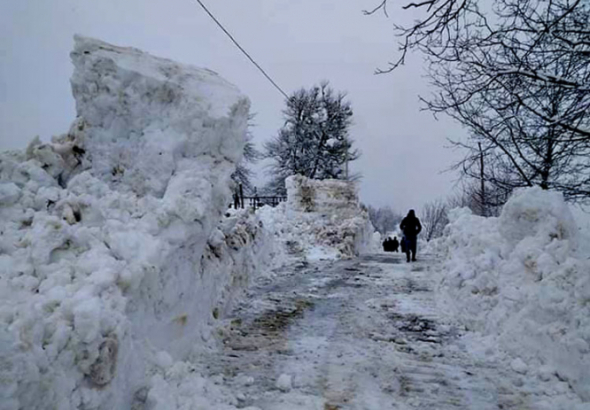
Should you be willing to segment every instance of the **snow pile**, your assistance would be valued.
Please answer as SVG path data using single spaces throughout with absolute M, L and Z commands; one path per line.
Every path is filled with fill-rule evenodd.
M 269 272 L 273 267 L 277 267 L 283 264 L 281 249 L 275 247 L 273 234 L 266 229 L 263 223 L 258 216 L 249 210 L 228 211 L 226 215 L 216 229 L 211 234 L 203 256 L 199 274 L 203 276 L 211 272 L 224 272 L 217 278 L 220 282 L 216 288 L 222 290 L 217 297 L 217 305 L 213 310 L 213 314 L 216 318 L 225 316 L 233 306 L 235 301 L 239 299 L 243 291 L 249 285 L 252 278 Z
M 233 392 L 223 386 L 223 377 L 206 378 L 199 375 L 195 366 L 185 362 L 178 362 L 172 365 L 170 361 L 162 369 L 162 371 L 154 376 L 151 381 L 151 388 L 142 390 L 136 395 L 131 410 L 166 410 L 171 409 L 210 410 L 235 410 L 239 408 L 243 410 L 261 410 L 256 407 L 242 407 Z
M 441 290 L 450 309 L 472 327 L 486 335 L 491 346 L 497 346 L 510 352 L 515 358 L 511 364 L 516 372 L 537 376 L 543 381 L 556 380 L 566 381 L 583 401 L 590 401 L 590 269 L 589 256 L 580 245 L 580 235 L 571 211 L 559 193 L 542 191 L 539 187 L 517 191 L 509 201 L 498 218 L 484 218 L 472 215 L 467 209 L 458 209 L 451 212 L 445 236 L 437 244 L 444 258 Z
M 337 180 L 313 180 L 298 175 L 287 178 L 286 183 L 288 200 L 275 208 L 264 207 L 259 211 L 260 217 L 266 228 L 274 234 L 276 241 L 287 256 L 304 257 L 308 259 L 351 257 L 372 250 L 375 245 L 374 229 L 369 219 L 368 212 L 359 203 L 356 185 L 352 182 Z
M 0 154 L 0 409 L 103 409 L 176 408 L 171 402 L 164 403 L 158 393 L 171 388 L 178 373 L 190 374 L 189 364 L 173 363 L 187 357 L 194 345 L 212 341 L 211 328 L 260 264 L 272 257 L 269 235 L 263 235 L 256 219 L 239 214 L 219 222 L 228 202 L 230 175 L 242 154 L 250 103 L 236 89 L 211 71 L 184 66 L 129 48 L 117 47 L 77 36 L 72 57 L 75 69 L 71 82 L 78 116 L 69 133 L 46 145 L 35 140 L 26 151 Z M 197 382 L 190 395 L 212 390 Z
M 300 212 L 317 212 L 317 213 L 334 211 L 345 214 L 355 214 L 359 207 L 357 188 L 355 184 L 351 182 L 340 180 L 314 180 L 298 175 L 289 177 L 286 181 L 287 195 L 287 202 L 289 210 Z

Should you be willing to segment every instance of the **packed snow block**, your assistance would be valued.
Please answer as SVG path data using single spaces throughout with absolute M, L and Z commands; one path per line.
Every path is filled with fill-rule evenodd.
M 294 175 L 286 179 L 287 199 L 288 207 L 293 210 L 304 212 L 329 212 L 347 210 L 354 212 L 358 211 L 359 205 L 357 187 L 355 183 L 349 181 L 337 180 L 316 180 L 304 177 L 300 175 Z
M 442 302 L 469 326 L 488 336 L 491 344 L 512 353 L 518 360 L 518 369 L 528 368 L 528 374 L 537 372 L 540 379 L 547 378 L 548 371 L 558 381 L 566 381 L 584 402 L 590 402 L 590 323 L 590 258 L 587 247 L 580 247 L 580 234 L 572 212 L 559 193 L 544 191 L 539 188 L 518 190 L 509 200 L 498 218 L 485 218 L 472 215 L 468 209 L 458 209 L 450 212 L 450 222 L 446 229 L 444 237 L 437 241 L 436 246 L 443 259 L 440 291 Z
M 153 57 L 137 49 L 116 47 L 99 41 L 76 36 L 75 46 L 71 56 L 75 69 L 71 82 L 79 118 L 72 133 L 81 132 L 84 136 L 84 147 L 89 153 L 94 175 L 114 185 L 121 185 L 140 195 L 149 194 L 161 197 L 165 194 L 171 176 L 190 169 L 196 157 L 211 155 L 213 159 L 226 158 L 228 163 L 234 163 L 242 156 L 244 125 L 242 119 L 248 108 L 248 104 L 236 88 L 211 71 L 188 66 L 182 66 L 170 60 Z
M 211 240 L 230 197 L 230 176 L 241 157 L 245 141 L 249 104 L 236 88 L 208 70 L 185 66 L 129 48 L 116 47 L 96 40 L 76 36 L 72 58 L 75 68 L 71 82 L 78 115 L 69 132 L 46 144 L 36 138 L 24 152 L 0 153 L 0 409 L 130 409 L 135 398 L 151 388 L 151 376 L 160 368 L 154 357 L 162 351 L 174 360 L 183 360 L 195 345 L 211 342 L 212 311 L 231 295 L 232 276 L 222 268 L 203 270 L 203 259 L 210 252 Z
M 297 258 L 304 257 L 311 260 L 326 258 L 350 258 L 372 249 L 374 229 L 371 224 L 366 210 L 359 203 L 356 184 L 352 182 L 335 180 L 312 180 L 298 175 L 287 178 L 287 201 L 275 208 L 263 207 L 259 212 L 260 217 L 265 225 L 275 236 L 286 256 Z

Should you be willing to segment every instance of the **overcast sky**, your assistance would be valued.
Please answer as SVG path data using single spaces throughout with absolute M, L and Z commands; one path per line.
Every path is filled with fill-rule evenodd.
M 376 5 L 378 0 L 204 0 L 211 10 L 287 93 L 328 80 L 335 89 L 346 91 L 354 109 L 353 136 L 363 155 L 351 168 L 365 175 L 360 183 L 362 202 L 378 206 L 389 205 L 402 212 L 411 207 L 420 208 L 424 202 L 445 196 L 450 192 L 456 175 L 443 172 L 458 154 L 446 149 L 446 138 L 464 134 L 459 126 L 447 119 L 435 120 L 429 112 L 421 112 L 418 95 L 428 95 L 428 84 L 422 76 L 421 59 L 417 54 L 411 58 L 409 64 L 393 74 L 375 76 L 373 72 L 395 56 L 396 50 L 392 27 L 393 19 L 398 22 L 411 19 L 398 9 L 389 9 L 391 20 L 382 15 L 364 16 L 362 10 Z M 211 69 L 239 87 L 252 100 L 252 109 L 256 114 L 255 142 L 259 147 L 282 126 L 283 98 L 216 26 L 194 0 L 24 0 L 18 1 L 0 0 L 0 149 L 23 148 L 36 134 L 46 141 L 53 135 L 66 132 L 75 117 L 74 103 L 69 84 L 72 68 L 69 58 L 74 33 L 95 37 L 120 46 L 134 46 L 152 54 Z

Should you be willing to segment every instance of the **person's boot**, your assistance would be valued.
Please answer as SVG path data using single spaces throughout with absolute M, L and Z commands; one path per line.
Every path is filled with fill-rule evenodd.
M 410 254 L 408 253 L 406 254 L 407 258 L 407 261 L 409 264 L 410 260 Z

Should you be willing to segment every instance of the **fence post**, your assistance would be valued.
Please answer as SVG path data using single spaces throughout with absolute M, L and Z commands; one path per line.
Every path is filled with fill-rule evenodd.
M 241 183 L 239 186 L 240 201 L 241 205 L 241 209 L 244 209 L 244 200 L 243 187 Z

